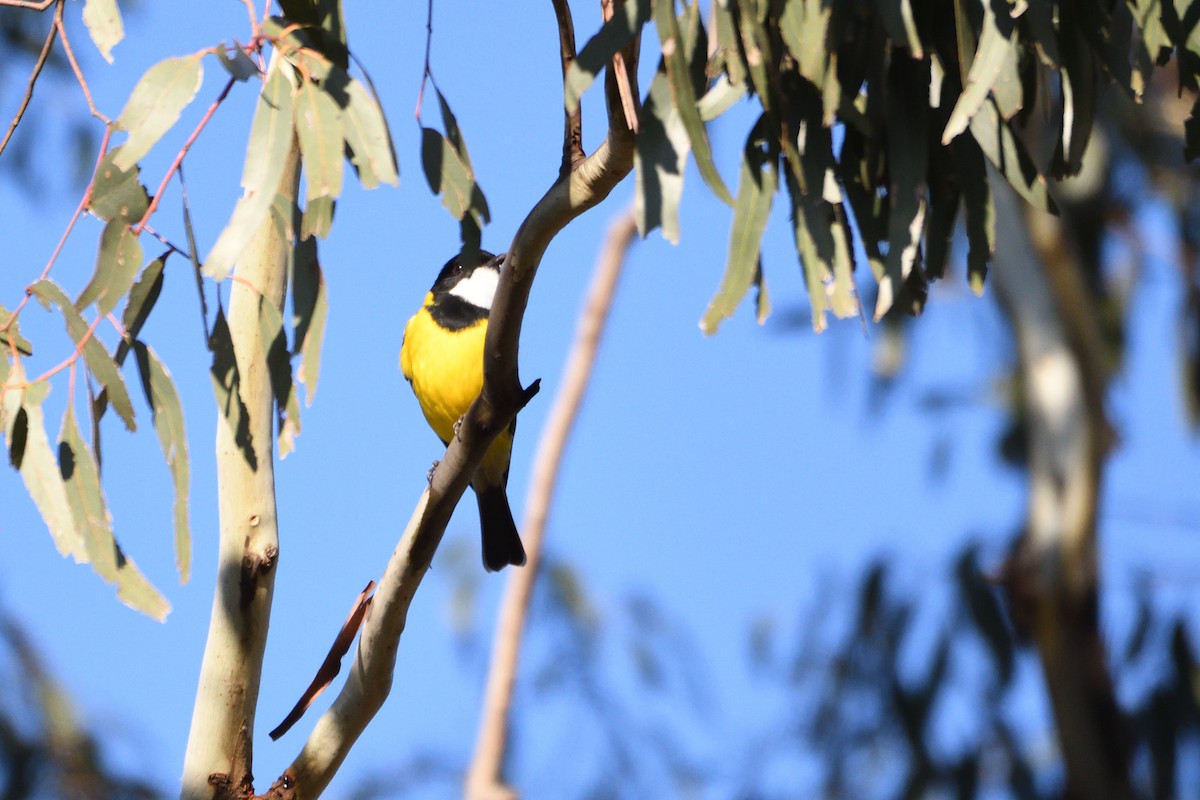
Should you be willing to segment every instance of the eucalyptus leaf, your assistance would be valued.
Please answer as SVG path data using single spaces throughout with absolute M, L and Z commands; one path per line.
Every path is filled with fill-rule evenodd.
M 567 110 L 573 112 L 578 108 L 580 99 L 602 69 L 612 60 L 613 56 L 631 42 L 651 16 L 651 0 L 628 0 L 617 5 L 612 18 L 603 24 L 597 33 L 588 40 L 569 66 L 564 77 L 564 103 Z
M 299 357 L 300 363 L 297 372 L 297 378 L 306 388 L 306 405 L 311 406 L 317 387 L 324 334 L 328 311 L 328 299 L 325 281 L 319 262 L 315 240 L 310 239 L 297 243 L 291 284 L 292 292 L 294 343 L 293 355 Z
M 143 74 L 115 122 L 116 127 L 130 134 L 113 161 L 117 169 L 127 171 L 134 167 L 178 120 L 183 110 L 194 98 L 202 83 L 203 73 L 200 55 L 168 58 L 157 63 Z
M 11 313 L 0 304 L 0 360 L 6 364 L 11 351 L 14 347 L 18 353 L 25 355 L 32 355 L 32 344 L 19 333 L 19 323 L 17 319 L 13 319 Z
M 111 519 L 101 487 L 97 463 L 81 436 L 70 404 L 68 404 L 59 441 L 58 464 L 70 507 L 77 526 L 82 532 L 88 560 L 97 574 L 107 582 L 116 585 L 118 597 L 123 603 L 161 622 L 170 611 L 170 604 L 146 579 L 133 561 L 124 555 L 113 535 Z
M 778 179 L 776 160 L 765 147 L 759 132 L 764 126 L 761 117 L 744 151 L 737 198 L 734 208 L 727 265 L 721 284 L 700 321 L 701 330 L 707 335 L 715 333 L 720 323 L 731 315 L 753 284 L 759 265 L 760 249 Z
M 104 59 L 111 64 L 113 60 L 111 53 L 113 49 L 124 37 L 124 31 L 122 19 L 116 0 L 85 0 L 82 18 L 92 40 Z
M 317 198 L 334 199 L 341 193 L 343 166 L 343 136 L 340 111 L 337 104 L 329 94 L 313 82 L 303 82 L 295 99 L 295 125 L 301 151 L 307 187 L 307 198 L 310 203 Z
M 94 302 L 102 315 L 109 314 L 129 291 L 142 261 L 143 253 L 138 237 L 124 221 L 117 219 L 109 222 L 102 233 L 95 271 L 75 303 L 76 309 L 81 311 Z
M 133 344 L 144 393 L 152 412 L 153 422 L 163 455 L 171 473 L 174 496 L 173 514 L 176 560 L 181 582 L 186 583 L 190 578 L 191 544 L 189 516 L 190 465 L 181 399 L 169 372 L 152 349 L 140 341 Z
M 661 225 L 664 237 L 668 242 L 679 243 L 678 207 L 682 196 L 684 172 L 691 143 L 672 99 L 669 81 L 665 73 L 660 71 L 652 80 L 646 100 L 642 105 L 635 155 L 635 213 L 639 232 L 643 237 Z
M 230 54 L 223 45 L 217 48 L 216 54 L 221 64 L 234 79 L 240 82 L 244 82 L 259 74 L 258 66 L 247 54 L 240 44 L 235 39 L 233 45 L 229 48 Z
M 713 161 L 711 146 L 697 107 L 697 93 L 693 83 L 691 65 L 688 59 L 688 49 L 685 45 L 674 11 L 674 0 L 654 0 L 654 17 L 662 46 L 663 58 L 677 110 L 690 142 L 701 177 L 719 199 L 732 206 L 733 200 Z
M 393 143 L 379 100 L 361 82 L 335 70 L 324 84 L 340 107 L 342 128 L 349 159 L 356 170 L 362 187 L 370 190 L 381 184 L 398 185 L 399 175 Z
M 50 390 L 47 382 L 17 387 L 27 379 L 19 361 L 13 364 L 3 396 L 3 413 L 6 441 L 12 466 L 18 470 L 29 494 L 47 525 L 56 548 L 62 556 L 71 556 L 78 564 L 86 561 L 86 549 L 82 535 L 74 517 L 47 432 L 41 403 Z
M 96 216 L 106 220 L 122 220 L 130 223 L 139 220 L 149 206 L 149 197 L 145 188 L 140 182 L 140 173 L 136 164 L 127 170 L 119 169 L 114 162 L 122 154 L 123 146 L 110 150 L 99 163 L 93 179 L 88 208 Z
M 231 431 L 236 446 L 242 454 L 251 470 L 257 470 L 258 464 L 251 433 L 249 412 L 240 394 L 240 376 L 232 336 L 223 309 L 219 308 L 210 337 L 209 348 L 213 355 L 210 376 L 219 413 Z
M 228 275 L 236 260 L 268 213 L 278 190 L 285 166 L 286 155 L 293 136 L 293 103 L 291 78 L 277 65 L 270 72 L 258 100 L 249 138 L 241 184 L 245 192 L 236 204 L 229 223 L 219 236 L 202 267 L 205 274 L 219 281 Z
M 70 337 L 81 350 L 89 372 L 107 389 L 109 400 L 118 415 L 131 432 L 136 430 L 133 408 L 127 389 L 116 364 L 103 345 L 97 338 L 88 335 L 89 327 L 61 288 L 49 279 L 42 279 L 30 286 L 28 291 L 47 307 L 51 304 L 57 306 L 64 318 Z

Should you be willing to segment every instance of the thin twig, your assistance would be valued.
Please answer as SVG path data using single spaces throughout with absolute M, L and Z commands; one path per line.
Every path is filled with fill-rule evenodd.
M 560 168 L 560 177 L 569 174 L 574 165 L 586 158 L 582 143 L 582 104 L 576 103 L 574 110 L 567 110 L 564 105 L 564 128 L 562 162 Z M 570 66 L 575 60 L 577 55 L 572 15 L 569 5 L 569 0 L 552 0 L 557 22 L 560 44 L 560 59 L 564 82 Z
M 98 314 L 85 333 L 76 344 L 75 349 L 71 356 L 65 359 L 57 365 L 51 368 L 29 383 L 35 383 L 46 380 L 66 368 L 73 367 L 75 363 L 82 354 L 83 349 L 93 336 L 100 323 L 106 318 L 102 315 Z
M 212 117 L 219 106 L 226 98 L 237 79 L 230 77 L 219 95 L 210 105 L 188 138 L 178 152 L 161 181 L 141 219 L 131 230 L 136 234 L 140 233 L 146 226 L 148 220 L 158 207 L 162 196 L 171 178 L 180 168 L 184 158 Z
M 32 0 L 0 0 L 0 6 L 5 6 L 40 11 L 44 11 L 57 0 L 37 0 L 36 2 Z
M 174 252 L 186 258 L 191 258 L 189 251 L 175 244 L 154 228 L 147 224 L 143 227 L 143 231 L 152 236 L 169 249 L 169 251 Z
M 433 31 L 432 25 L 433 5 L 433 0 L 428 0 L 427 8 L 426 41 L 423 71 L 414 114 L 415 118 L 419 123 L 426 83 L 431 74 L 431 46 Z
M 60 4 L 56 9 L 55 16 L 55 25 L 59 32 L 68 61 L 84 95 L 91 114 L 105 123 L 106 127 L 111 124 L 111 120 L 97 109 L 94 102 L 86 80 L 72 50 L 63 20 L 63 5 Z
M 525 509 L 525 519 L 521 529 L 528 561 L 524 569 L 511 571 L 498 614 L 476 748 L 466 778 L 465 795 L 473 800 L 514 796 L 503 780 L 502 767 L 507 747 L 511 709 L 525 624 L 540 566 L 545 529 L 563 454 L 591 377 L 598 348 L 625 259 L 637 235 L 636 217 L 628 210 L 612 223 L 577 327 L 576 338 L 568 359 L 562 383 L 544 428 L 535 458 Z
M 4 152 L 11 138 L 22 119 L 32 98 L 36 82 L 49 57 L 58 29 L 57 25 L 52 24 L 40 53 L 29 78 L 26 90 L 21 103 L 3 139 L 0 143 L 0 155 Z M 65 0 L 58 0 L 61 7 Z

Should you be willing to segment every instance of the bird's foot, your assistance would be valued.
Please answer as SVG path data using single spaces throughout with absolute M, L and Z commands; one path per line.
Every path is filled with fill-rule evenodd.
M 431 484 L 436 470 L 441 461 L 435 460 L 428 471 L 426 475 L 426 479 L 427 483 Z

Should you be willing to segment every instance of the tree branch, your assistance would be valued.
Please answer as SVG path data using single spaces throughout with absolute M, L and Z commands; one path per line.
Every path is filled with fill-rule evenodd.
M 1028 425 L 1030 487 L 1026 527 L 1016 555 L 1005 569 L 1014 616 L 1028 626 L 1039 652 L 1067 774 L 1067 796 L 1114 799 L 1133 797 L 1129 776 L 1129 750 L 1108 669 L 1104 641 L 1099 627 L 1096 517 L 1108 431 L 1104 408 L 1104 380 L 1100 354 L 1096 346 L 1094 311 L 1061 220 L 1022 206 L 1003 179 L 991 180 L 1000 236 L 1007 246 L 997 250 L 993 286 L 1016 335 L 1023 399 Z
M 486 340 L 483 391 L 470 408 L 421 497 L 379 583 L 345 685 L 329 710 L 319 719 L 300 754 L 266 795 L 277 798 L 314 798 L 319 796 L 390 691 L 397 650 L 411 601 L 430 564 L 451 515 L 490 444 L 537 391 L 537 383 L 525 390 L 519 381 L 517 358 L 520 329 L 532 282 L 548 243 L 573 219 L 602 201 L 633 168 L 634 138 L 623 118 L 619 88 L 610 68 L 605 82 L 610 131 L 602 144 L 567 175 L 560 177 L 527 215 L 509 248 L 492 308 Z M 636 77 L 636 60 L 625 56 L 631 78 Z
M 290 242 L 282 237 L 268 216 L 238 259 L 238 278 L 231 286 L 228 320 L 238 378 L 235 401 L 244 404 L 248 416 L 249 446 L 237 438 L 230 420 L 218 413 L 216 440 L 220 527 L 217 585 L 185 759 L 181 799 L 194 800 L 239 796 L 251 786 L 252 737 L 279 550 L 274 475 L 274 400 L 259 321 L 261 300 L 283 308 Z M 279 192 L 291 202 L 296 198 L 299 175 L 299 146 L 294 136 L 287 154 Z M 283 63 L 275 50 L 270 69 L 280 69 Z M 247 447 L 252 448 L 254 464 L 248 464 Z
M 573 112 L 564 108 L 564 132 L 562 162 L 560 168 L 560 177 L 566 176 L 574 166 L 586 157 L 582 143 L 582 115 L 581 104 L 577 104 Z M 560 58 L 564 83 L 571 64 L 577 55 L 572 15 L 570 9 L 568 0 L 552 0 L 557 22 L 560 44 Z
M 20 123 L 32 97 L 36 82 L 49 57 L 55 39 L 59 29 L 57 23 L 52 23 L 42 48 L 29 78 L 26 90 L 21 103 L 9 126 L 3 139 L 0 143 L 0 155 L 4 152 L 13 134 Z M 56 16 L 60 16 L 62 6 L 66 0 L 58 0 L 59 6 L 56 12 Z
M 534 463 L 522 530 L 528 560 L 525 569 L 511 571 L 498 616 L 476 748 L 465 782 L 465 795 L 472 800 L 488 800 L 517 797 L 503 782 L 502 766 L 508 738 L 509 717 L 525 623 L 539 570 L 545 529 L 565 447 L 589 383 L 598 348 L 626 256 L 637 235 L 636 217 L 628 210 L 612 223 L 577 328 L 575 343 L 569 356 L 563 380 L 542 435 Z

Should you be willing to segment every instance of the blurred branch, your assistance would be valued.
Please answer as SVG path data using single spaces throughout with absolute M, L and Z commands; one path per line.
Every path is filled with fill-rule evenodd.
M 238 259 L 238 279 L 231 285 L 228 315 L 228 334 L 238 377 L 233 402 L 244 404 L 246 417 L 235 433 L 233 417 L 226 418 L 218 411 L 216 442 L 220 528 L 217 584 L 185 758 L 181 799 L 240 797 L 252 784 L 252 737 L 279 550 L 274 475 L 274 398 L 260 323 L 260 301 L 283 307 L 291 240 L 284 237 L 268 215 Z M 296 200 L 300 168 L 299 146 L 294 134 L 285 161 L 279 192 L 289 204 Z M 284 66 L 276 49 L 270 69 Z
M 601 202 L 633 168 L 634 138 L 623 119 L 617 83 L 610 69 L 605 81 L 610 133 L 594 152 L 558 178 L 521 224 L 509 249 L 490 316 L 486 340 L 483 390 L 460 423 L 457 436 L 450 444 L 419 501 L 379 583 L 347 681 L 329 710 L 319 719 L 300 754 L 266 794 L 271 797 L 316 797 L 324 790 L 356 740 L 382 704 L 390 690 L 397 651 L 411 601 L 432 560 L 451 515 L 492 440 L 537 393 L 537 382 L 527 389 L 520 384 L 517 359 L 520 330 L 532 282 L 547 246 L 557 233 L 579 215 Z M 632 76 L 636 76 L 636 55 L 625 56 Z
M 636 220 L 632 211 L 626 211 L 611 225 L 577 329 L 575 342 L 569 356 L 563 381 L 542 434 L 534 465 L 522 531 L 528 559 L 525 569 L 511 571 L 498 616 L 476 748 L 465 782 L 465 795 L 473 800 L 516 796 L 504 785 L 502 773 L 503 759 L 506 752 L 512 701 L 523 633 L 540 567 L 545 528 L 564 450 L 590 380 L 598 348 L 624 261 L 637 233 Z
M 0 143 L 0 155 L 4 152 L 13 134 L 20 123 L 31 100 L 37 80 L 50 55 L 54 41 L 58 34 L 62 11 L 65 0 L 57 0 L 58 4 L 55 14 L 55 21 L 51 26 L 29 78 L 26 90 L 21 103 L 3 139 Z M 44 10 L 53 0 L 49 0 L 40 10 Z
M 1002 181 L 993 181 L 999 239 L 1008 245 L 998 251 L 994 282 L 999 302 L 1012 325 L 1017 342 L 1024 410 L 1029 420 L 1030 481 L 1027 526 L 1017 554 L 1006 569 L 1014 615 L 1030 629 L 1039 652 L 1066 768 L 1069 797 L 1130 798 L 1129 747 L 1116 703 L 1098 620 L 1098 571 L 1096 549 L 1096 513 L 1108 429 L 1104 409 L 1104 372 L 1097 346 L 1095 310 L 1083 284 L 1080 268 L 1062 220 L 1025 208 Z

